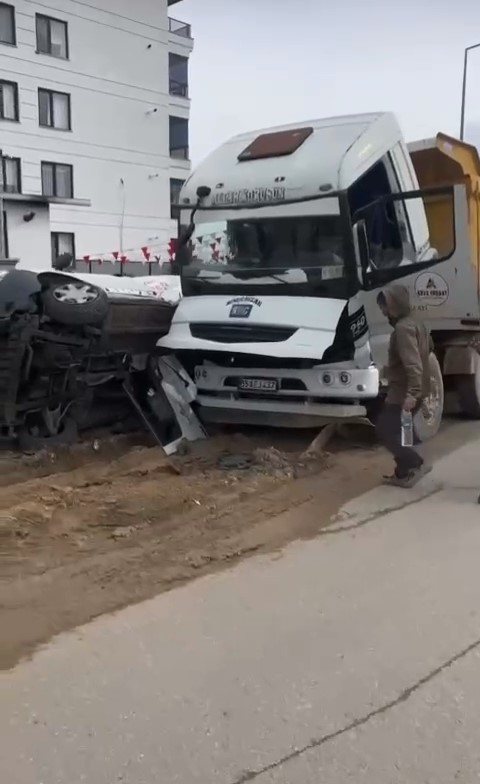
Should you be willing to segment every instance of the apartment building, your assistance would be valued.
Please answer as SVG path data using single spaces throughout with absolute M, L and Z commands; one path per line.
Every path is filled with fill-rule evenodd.
M 143 259 L 142 247 L 164 258 L 170 238 L 176 235 L 176 205 L 179 190 L 189 171 L 189 113 L 188 64 L 193 45 L 190 25 L 170 17 L 168 6 L 178 5 L 179 0 L 14 0 L 0 3 L 0 149 L 2 156 L 0 187 L 5 197 L 43 199 L 50 203 L 51 257 L 67 252 L 77 259 L 123 255 L 132 260 Z M 35 247 L 22 247 L 23 253 L 35 253 Z

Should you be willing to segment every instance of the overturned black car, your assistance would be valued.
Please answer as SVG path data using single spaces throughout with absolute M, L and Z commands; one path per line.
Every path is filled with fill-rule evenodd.
M 79 430 L 97 424 L 99 412 L 106 411 L 111 420 L 121 416 L 126 403 L 125 388 L 134 389 L 136 378 L 146 371 L 148 359 L 154 351 L 157 340 L 168 332 L 176 304 L 162 299 L 154 285 L 141 287 L 124 279 L 109 289 L 87 279 L 95 276 L 80 276 L 52 271 L 42 272 L 15 269 L 0 275 L 0 440 L 17 443 L 23 450 L 34 450 L 61 443 L 70 443 L 76 440 Z

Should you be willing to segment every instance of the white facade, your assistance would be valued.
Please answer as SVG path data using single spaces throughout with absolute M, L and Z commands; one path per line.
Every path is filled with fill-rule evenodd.
M 147 246 L 164 260 L 168 240 L 176 234 L 176 222 L 171 219 L 170 180 L 185 180 L 190 167 L 187 150 L 180 150 L 183 159 L 170 156 L 169 116 L 189 119 L 188 87 L 172 90 L 181 95 L 170 95 L 169 53 L 188 58 L 193 46 L 189 26 L 169 19 L 166 0 L 93 0 L 87 3 L 74 0 L 14 0 L 0 4 L 0 80 L 4 80 L 3 117 L 0 121 L 0 148 L 4 156 L 20 158 L 22 193 L 52 195 L 90 200 L 91 206 L 51 205 L 51 229 L 63 251 L 73 233 L 76 259 L 86 255 L 111 257 L 113 250 L 125 254 L 131 259 L 142 259 L 141 247 Z M 9 119 L 14 111 L 11 86 L 7 82 L 18 85 L 18 118 Z M 8 28 L 12 5 L 15 19 L 14 44 Z M 44 167 L 42 184 L 42 162 L 60 164 L 60 168 Z M 70 165 L 74 190 L 68 194 Z M 69 101 L 65 97 L 51 96 L 52 92 L 69 94 Z M 38 49 L 49 49 L 51 53 L 39 53 Z M 58 193 L 45 193 L 55 187 Z
M 38 204 L 25 201 L 5 200 L 3 205 L 4 209 L 4 223 L 5 249 L 7 259 L 0 260 L 0 270 L 5 270 L 12 266 L 25 267 L 29 269 L 43 269 L 47 267 L 51 252 L 50 241 L 50 226 L 49 203 Z M 36 250 L 32 253 L 33 247 Z

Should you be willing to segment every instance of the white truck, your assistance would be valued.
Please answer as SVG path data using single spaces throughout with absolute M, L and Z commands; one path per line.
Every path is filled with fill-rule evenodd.
M 201 417 L 207 421 L 265 424 L 296 427 L 372 418 L 382 393 L 390 327 L 375 303 L 380 289 L 397 280 L 410 288 L 412 304 L 431 329 L 435 349 L 431 356 L 432 394 L 415 418 L 415 430 L 420 441 L 437 433 L 444 405 L 444 386 L 456 392 L 462 411 L 473 417 L 480 417 L 480 373 L 477 341 L 480 336 L 479 275 L 480 220 L 479 215 L 480 163 L 476 149 L 444 135 L 407 147 L 394 114 L 379 113 L 318 120 L 239 135 L 216 150 L 191 175 L 181 191 L 181 238 L 176 255 L 184 292 L 168 334 L 158 342 L 163 350 L 174 351 L 196 382 Z

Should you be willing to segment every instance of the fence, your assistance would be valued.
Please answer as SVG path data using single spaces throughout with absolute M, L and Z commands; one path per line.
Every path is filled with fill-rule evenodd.
M 74 272 L 78 272 L 129 277 L 165 275 L 171 274 L 171 264 L 168 262 L 161 262 L 151 261 L 143 263 L 132 261 L 122 262 L 118 261 L 114 263 L 107 261 L 100 262 L 93 260 L 87 262 L 82 259 L 75 262 L 75 268 L 70 271 Z

